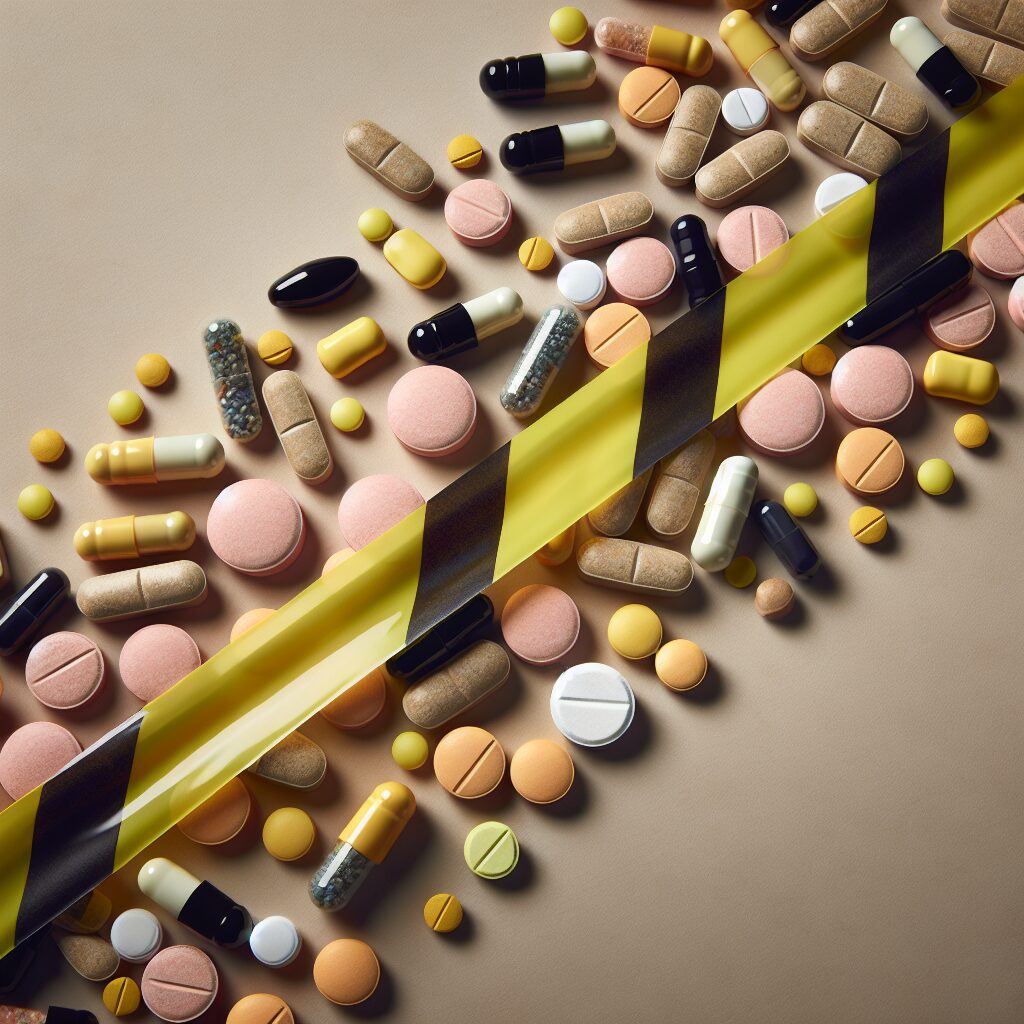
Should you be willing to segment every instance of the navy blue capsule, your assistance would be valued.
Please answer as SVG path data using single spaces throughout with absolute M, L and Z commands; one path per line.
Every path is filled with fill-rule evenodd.
M 687 214 L 678 218 L 671 226 L 670 236 L 679 274 L 688 295 L 690 308 L 694 308 L 724 286 L 723 276 L 712 246 L 706 226 L 702 219 L 692 214 Z
M 473 644 L 493 621 L 493 604 L 486 594 L 479 594 L 439 623 L 423 636 L 386 662 L 386 670 L 393 676 L 411 684 L 433 673 Z
M 784 506 L 776 501 L 764 500 L 755 507 L 753 514 L 761 534 L 792 576 L 799 578 L 808 578 L 818 571 L 821 561 L 816 549 Z
M 334 301 L 352 286 L 359 273 L 359 266 L 356 260 L 350 257 L 327 257 L 305 263 L 277 279 L 268 290 L 269 301 L 277 307 L 287 309 L 306 309 L 321 306 Z
M 784 28 L 790 25 L 818 4 L 821 0 L 775 0 L 766 8 L 765 16 L 767 22 L 777 28 Z
M 23 646 L 37 631 L 43 623 L 59 606 L 69 592 L 69 579 L 60 569 L 51 567 L 42 570 L 20 590 L 0 613 L 0 654 L 7 656 Z

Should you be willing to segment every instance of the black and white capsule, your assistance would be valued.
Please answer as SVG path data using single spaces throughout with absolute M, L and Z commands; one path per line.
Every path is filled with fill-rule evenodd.
M 359 266 L 356 260 L 350 257 L 327 257 L 307 262 L 277 279 L 268 290 L 269 301 L 277 307 L 287 309 L 300 309 L 313 308 L 333 302 L 349 289 L 359 275 Z
M 694 308 L 724 286 L 724 280 L 705 224 L 701 218 L 691 214 L 678 217 L 670 229 L 670 237 L 680 278 L 687 292 L 690 309 Z
M 506 286 L 465 302 L 456 304 L 415 325 L 408 334 L 408 348 L 415 357 L 428 362 L 440 362 L 476 347 L 482 341 L 518 323 L 524 316 L 523 300 L 516 291 Z
M 752 514 L 762 535 L 791 575 L 802 579 L 811 577 L 819 570 L 821 561 L 817 550 L 784 506 L 776 501 L 766 500 L 756 505 Z
M 821 0 L 775 0 L 765 9 L 765 20 L 775 28 L 784 28 L 789 26 L 818 4 Z
M 494 608 L 490 598 L 484 594 L 479 594 L 440 622 L 427 633 L 386 662 L 386 668 L 389 674 L 404 681 L 410 685 L 434 673 L 465 650 L 479 639 L 493 621 Z
M 492 60 L 481 69 L 479 79 L 482 90 L 494 100 L 524 100 L 541 98 L 550 94 L 587 89 L 596 80 L 596 65 L 592 56 L 584 50 L 544 54 L 538 53 Z
M 980 93 L 979 83 L 957 58 L 931 31 L 919 18 L 912 16 L 900 18 L 893 26 L 890 33 L 890 42 L 921 80 L 953 110 L 959 110 L 971 105 Z
M 510 135 L 502 141 L 499 151 L 500 160 L 505 168 L 515 174 L 521 174 L 560 170 L 571 165 L 604 159 L 610 156 L 616 148 L 615 129 L 604 119 L 595 119 L 589 121 L 550 126 Z

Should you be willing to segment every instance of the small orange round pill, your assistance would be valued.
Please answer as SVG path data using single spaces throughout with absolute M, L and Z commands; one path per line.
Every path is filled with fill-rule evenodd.
M 614 301 L 600 307 L 590 314 L 584 326 L 584 342 L 589 356 L 600 366 L 609 367 L 633 350 L 649 342 L 652 337 L 650 323 L 642 312 L 630 304 Z
M 624 117 L 634 125 L 645 128 L 657 128 L 667 123 L 672 116 L 681 95 L 680 87 L 674 76 L 661 68 L 644 66 L 634 69 L 627 74 L 620 85 L 618 96 L 618 106 Z
M 489 731 L 473 726 L 465 726 L 453 730 L 443 737 L 435 749 L 433 764 L 435 774 L 440 784 L 452 795 L 465 799 L 474 799 L 487 795 L 499 785 L 505 773 L 506 761 L 505 753 L 495 737 Z
M 548 804 L 558 801 L 568 793 L 573 784 L 575 772 L 572 758 L 564 748 L 548 739 L 534 739 L 522 745 L 513 754 L 510 765 L 510 776 L 512 784 L 518 794 L 531 803 Z

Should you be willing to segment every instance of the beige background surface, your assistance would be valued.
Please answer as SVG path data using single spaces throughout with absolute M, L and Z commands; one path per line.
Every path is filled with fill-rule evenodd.
M 579 780 L 566 805 L 546 811 L 525 804 L 506 787 L 483 807 L 448 799 L 426 771 L 412 779 L 422 812 L 351 913 L 327 917 L 308 902 L 304 884 L 341 826 L 373 785 L 397 773 L 388 752 L 401 710 L 367 735 L 343 735 L 319 720 L 305 728 L 329 752 L 329 779 L 309 797 L 255 781 L 256 820 L 228 850 L 201 850 L 173 831 L 153 846 L 234 895 L 257 915 L 289 914 L 306 939 L 299 962 L 275 974 L 241 952 L 213 951 L 223 981 L 211 1023 L 250 990 L 284 995 L 304 1024 L 349 1016 L 402 1020 L 685 1020 L 717 1022 L 1016 1022 L 1024 1017 L 1020 667 L 1021 337 L 1005 315 L 1006 286 L 987 281 L 1001 315 L 984 355 L 997 359 L 1005 386 L 989 410 L 994 440 L 974 454 L 953 443 L 956 403 L 918 398 L 898 428 L 912 464 L 942 454 L 959 474 L 955 492 L 937 501 L 906 485 L 891 504 L 892 540 L 874 551 L 854 544 L 844 524 L 856 501 L 836 484 L 828 459 L 845 426 L 832 414 L 822 449 L 795 464 L 759 459 L 766 496 L 803 477 L 818 486 L 822 508 L 808 527 L 829 566 L 821 581 L 799 585 L 801 612 L 792 625 L 770 625 L 754 615 L 751 596 L 703 573 L 683 600 L 657 603 L 668 635 L 692 637 L 709 651 L 713 675 L 690 700 L 665 691 L 647 664 L 625 666 L 605 645 L 604 624 L 623 596 L 582 585 L 571 570 L 527 565 L 492 589 L 497 603 L 525 581 L 559 581 L 579 600 L 586 628 L 571 661 L 605 658 L 628 673 L 640 704 L 630 735 L 608 752 L 573 749 Z M 430 494 L 516 430 L 495 396 L 536 314 L 556 296 L 553 273 L 530 277 L 515 260 L 516 245 L 568 206 L 627 188 L 647 189 L 658 210 L 657 234 L 685 210 L 720 219 L 652 173 L 660 136 L 627 125 L 615 109 L 616 86 L 631 65 L 598 54 L 599 82 L 589 93 L 523 109 L 491 105 L 475 85 L 478 67 L 493 56 L 557 49 L 545 28 L 553 0 L 425 5 L 373 2 L 3 2 L 0 6 L 3 327 L 0 399 L 6 444 L 0 467 L 3 539 L 19 583 L 47 563 L 64 566 L 76 586 L 93 571 L 71 553 L 70 535 L 81 520 L 182 506 L 203 526 L 211 497 L 229 480 L 254 474 L 280 480 L 299 498 L 312 526 L 303 556 L 290 572 L 261 582 L 240 577 L 197 544 L 213 593 L 204 606 L 177 617 L 210 656 L 245 608 L 283 603 L 340 544 L 334 510 L 346 484 L 387 467 Z M 150 394 L 139 433 L 220 432 L 198 338 L 205 321 L 233 316 L 251 341 L 273 326 L 294 336 L 300 373 L 322 418 L 342 393 L 364 401 L 370 424 L 356 437 L 328 431 L 338 470 L 317 490 L 294 480 L 270 429 L 248 449 L 226 441 L 230 467 L 218 481 L 127 494 L 103 491 L 79 467 L 90 444 L 124 435 L 104 411 L 110 393 L 132 385 L 136 356 L 161 350 L 175 366 L 172 385 Z M 403 340 L 415 320 L 504 283 L 521 290 L 528 321 L 455 364 L 475 386 L 483 415 L 471 446 L 434 463 L 404 452 L 388 431 L 383 407 L 390 384 L 414 363 Z M 464 130 L 479 135 L 489 156 L 480 171 L 507 187 L 517 214 L 509 240 L 492 250 L 466 250 L 449 234 L 440 212 L 445 192 L 465 178 L 444 162 L 446 140 Z M 564 175 L 512 180 L 492 157 L 511 129 L 606 115 L 620 134 L 614 159 Z M 69 613 L 62 622 L 99 640 L 111 665 L 106 696 L 88 715 L 48 713 L 25 692 L 22 656 L 4 662 L 0 736 L 36 717 L 65 721 L 85 745 L 138 708 L 115 671 L 120 645 L 141 621 L 96 627 Z M 436 197 L 418 207 L 393 196 L 343 154 L 342 131 L 355 117 L 375 117 L 423 154 L 439 172 Z M 437 244 L 450 263 L 448 277 L 430 293 L 415 293 L 354 230 L 358 212 L 378 204 Z M 328 1006 L 311 986 L 311 958 L 328 939 L 361 935 L 380 952 L 386 982 L 371 1003 L 350 1013 Z M 357 256 L 364 278 L 335 309 L 288 316 L 266 303 L 265 287 L 294 264 L 329 253 Z M 509 752 L 532 736 L 555 736 L 546 700 L 559 666 L 537 671 L 516 662 L 509 685 L 470 718 L 493 729 Z M 393 343 L 387 356 L 340 384 L 323 373 L 314 353 L 316 339 L 364 312 L 378 319 Z M 795 116 L 772 117 L 794 142 L 792 164 L 754 199 L 777 207 L 793 232 L 811 220 L 813 187 L 831 169 L 795 142 Z M 692 29 L 712 38 L 717 62 L 707 81 L 723 90 L 742 81 L 715 32 L 725 6 L 649 2 L 587 9 Z M 515 827 L 525 852 L 517 874 L 498 885 L 471 876 L 460 855 L 466 829 L 492 815 Z M 308 806 L 322 833 L 315 854 L 295 866 L 272 862 L 258 840 L 259 823 L 277 805 Z M 100 988 L 80 980 L 51 950 L 16 995 L 26 1003 L 100 1007 Z M 882 22 L 843 53 L 917 88 L 885 39 L 903 4 L 891 3 Z M 426 931 L 419 913 L 424 899 L 442 889 L 461 896 L 469 921 L 449 942 Z M 17 490 L 34 479 L 52 486 L 60 508 L 45 524 L 28 524 L 15 510 Z M 38 467 L 27 454 L 27 437 L 43 424 L 63 431 L 71 452 L 56 468 Z M 578 349 L 558 379 L 557 398 L 596 372 Z M 120 909 L 141 902 L 130 867 L 106 886 Z M 686 306 L 679 290 L 650 312 L 658 329 Z M 931 345 L 910 330 L 905 350 L 918 373 Z M 763 576 L 782 572 L 773 555 L 746 536 Z M 950 118 L 930 94 L 930 139 Z M 939 3 L 914 4 L 941 30 Z M 163 914 L 171 941 L 194 938 Z M 720 125 L 712 154 L 734 141 Z M 815 91 L 821 70 L 800 66 Z

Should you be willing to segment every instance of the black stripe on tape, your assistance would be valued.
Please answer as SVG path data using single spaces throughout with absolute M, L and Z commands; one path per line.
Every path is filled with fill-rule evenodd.
M 15 939 L 18 943 L 42 927 L 113 872 L 118 835 L 140 727 L 146 712 L 142 709 L 43 786 L 35 819 L 29 868 L 16 923 Z

